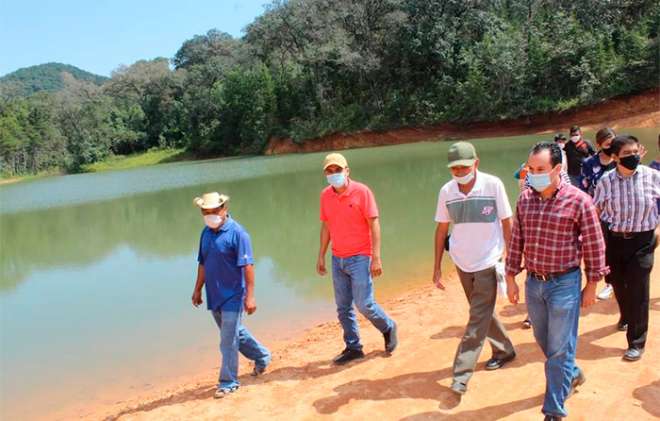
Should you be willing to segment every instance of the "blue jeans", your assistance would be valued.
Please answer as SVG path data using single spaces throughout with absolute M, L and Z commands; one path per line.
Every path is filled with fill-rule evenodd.
M 362 346 L 360 342 L 359 331 L 356 315 L 353 308 L 353 301 L 362 315 L 366 317 L 382 334 L 388 332 L 394 324 L 393 320 L 389 318 L 383 310 L 374 300 L 372 277 L 370 271 L 371 257 L 364 255 L 357 255 L 346 258 L 332 257 L 332 268 L 334 291 L 338 317 L 344 333 L 344 340 L 348 349 L 361 350 Z
M 564 404 L 570 390 L 573 379 L 579 375 L 580 371 L 575 362 L 579 316 L 581 299 L 581 271 L 577 270 L 545 282 L 540 281 L 528 275 L 526 283 L 526 300 L 535 338 L 546 358 L 545 366 L 546 386 L 544 402 L 542 410 L 544 414 L 566 417 L 567 413 Z
M 239 386 L 238 376 L 239 356 L 239 352 L 249 359 L 255 361 L 256 367 L 266 367 L 269 363 L 271 359 L 271 355 L 269 351 L 253 337 L 249 331 L 241 324 L 242 312 L 215 310 L 212 314 L 220 330 L 220 351 L 222 356 L 222 360 L 219 378 L 218 388 L 230 388 Z

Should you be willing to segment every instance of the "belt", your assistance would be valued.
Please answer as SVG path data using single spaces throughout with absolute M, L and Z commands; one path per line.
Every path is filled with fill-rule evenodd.
M 614 237 L 626 239 L 631 239 L 635 238 L 639 235 L 641 234 L 645 234 L 649 231 L 641 232 L 620 232 L 610 231 L 610 234 Z
M 576 266 L 568 269 L 564 271 L 558 272 L 541 273 L 530 271 L 529 270 L 528 275 L 540 281 L 545 282 L 552 280 L 567 274 L 575 271 L 580 268 Z

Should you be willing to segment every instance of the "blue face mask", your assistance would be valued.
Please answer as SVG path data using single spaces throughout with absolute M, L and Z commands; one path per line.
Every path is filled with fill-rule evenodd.
M 336 174 L 327 175 L 326 178 L 328 183 L 335 188 L 340 188 L 344 186 L 346 182 L 346 178 L 344 172 L 334 173 Z
M 548 188 L 551 184 L 550 173 L 536 174 L 528 173 L 527 178 L 529 185 L 537 191 L 542 192 Z

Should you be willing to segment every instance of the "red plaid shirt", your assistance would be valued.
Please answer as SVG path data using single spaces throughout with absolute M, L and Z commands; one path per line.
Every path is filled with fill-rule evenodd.
M 605 259 L 605 244 L 599 220 L 591 198 L 579 189 L 561 181 L 559 188 L 553 197 L 543 200 L 540 194 L 532 189 L 525 189 L 518 199 L 506 263 L 506 274 L 514 276 L 522 271 L 521 265 L 524 254 L 525 259 L 525 269 L 529 272 L 534 272 L 543 274 L 563 272 L 571 268 L 580 266 L 580 261 L 584 256 L 586 277 L 590 281 L 597 281 L 609 272 Z

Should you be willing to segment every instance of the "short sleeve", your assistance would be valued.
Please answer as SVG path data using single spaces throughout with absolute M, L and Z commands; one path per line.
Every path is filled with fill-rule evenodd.
M 604 203 L 606 200 L 608 195 L 607 192 L 607 188 L 609 184 L 608 180 L 606 180 L 607 174 L 605 174 L 598 182 L 596 185 L 593 198 L 593 203 L 597 209 L 602 210 L 604 207 Z
M 320 221 L 327 222 L 328 220 L 324 203 L 323 193 L 321 193 L 320 200 Z
M 503 219 L 509 218 L 513 216 L 512 208 L 511 208 L 505 188 L 501 180 L 498 180 L 497 185 L 496 199 L 497 207 L 497 212 L 500 220 Z
M 441 189 L 438 196 L 437 208 L 436 209 L 435 221 L 439 223 L 447 223 L 451 222 L 450 218 L 446 204 L 446 195 L 444 189 Z
M 373 218 L 377 218 L 379 215 L 377 204 L 374 196 L 371 190 L 367 187 L 363 196 L 363 204 L 362 206 L 364 217 L 369 219 Z
M 241 231 L 237 233 L 236 241 L 237 239 L 236 251 L 237 249 L 237 266 L 242 267 L 248 265 L 254 264 L 254 260 L 250 237 L 248 233 L 244 231 Z
M 204 233 L 204 231 L 202 231 L 199 242 L 198 251 L 198 255 L 197 260 L 200 265 L 204 265 L 204 257 L 202 251 L 202 245 Z

